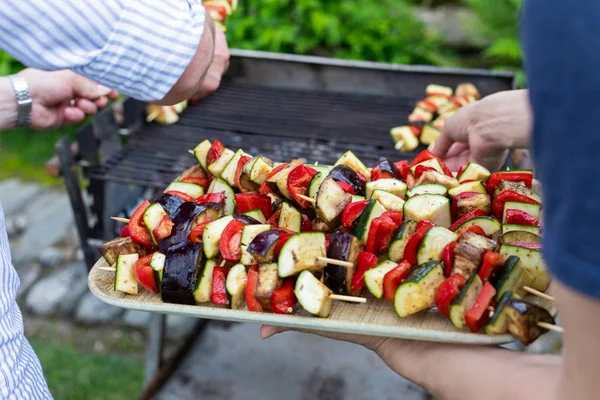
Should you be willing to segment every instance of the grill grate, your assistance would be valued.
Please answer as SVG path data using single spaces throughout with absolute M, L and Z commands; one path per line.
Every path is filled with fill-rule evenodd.
M 333 163 L 344 151 L 351 150 L 368 165 L 373 165 L 381 155 L 394 160 L 413 157 L 415 153 L 400 153 L 395 150 L 388 131 L 392 126 L 403 125 L 418 99 L 414 98 L 348 94 L 267 87 L 225 80 L 218 92 L 200 104 L 189 106 L 176 125 L 147 124 L 129 137 L 123 149 L 107 158 L 101 167 L 93 167 L 88 175 L 92 178 L 121 183 L 129 183 L 158 188 L 163 188 L 185 169 L 197 162 L 187 151 L 205 139 L 219 139 L 226 146 L 234 150 L 240 148 L 253 155 L 264 155 L 276 161 L 286 161 L 300 157 L 308 162 Z

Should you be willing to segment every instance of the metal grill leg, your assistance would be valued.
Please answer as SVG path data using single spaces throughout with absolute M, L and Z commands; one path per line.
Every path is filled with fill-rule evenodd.
M 145 365 L 145 384 L 147 384 L 156 374 L 162 366 L 163 362 L 163 356 L 164 336 L 166 320 L 166 315 L 162 314 L 153 313 L 148 326 Z

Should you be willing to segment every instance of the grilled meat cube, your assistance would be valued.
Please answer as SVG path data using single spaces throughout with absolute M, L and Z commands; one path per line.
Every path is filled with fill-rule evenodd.
M 513 191 L 531 198 L 538 201 L 540 200 L 540 196 L 536 192 L 524 185 L 520 184 L 516 182 L 508 181 L 501 181 L 496 188 L 493 194 L 494 198 L 504 191 L 509 190 Z
M 457 214 L 456 218 L 459 218 L 468 213 L 472 211 L 479 210 L 485 211 L 487 214 L 491 214 L 491 202 L 489 198 L 486 194 L 478 194 L 468 198 L 459 198 L 457 201 Z
M 459 240 L 454 252 L 454 263 L 451 275 L 457 273 L 461 275 L 467 279 L 477 271 L 482 261 L 483 254 L 488 251 L 493 251 L 496 245 L 495 241 L 489 239 L 472 232 L 466 232 Z
M 129 236 L 125 238 L 117 238 L 110 241 L 106 243 L 99 247 L 99 251 L 105 259 L 111 266 L 115 264 L 117 259 L 117 255 L 137 254 L 141 257 L 146 255 L 146 251 L 144 247 L 134 242 Z
M 460 185 L 456 178 L 445 175 L 435 171 L 428 170 L 423 173 L 416 182 L 415 186 L 423 184 L 431 183 L 436 184 L 440 184 L 448 188 L 452 188 Z

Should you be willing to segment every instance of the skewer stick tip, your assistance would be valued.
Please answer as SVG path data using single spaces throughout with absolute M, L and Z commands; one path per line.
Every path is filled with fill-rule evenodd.
M 155 110 L 146 117 L 146 121 L 149 123 L 156 119 L 160 114 L 161 111 L 159 110 Z
M 395 146 L 394 146 L 396 150 L 400 151 L 404 146 L 404 141 L 400 140 L 397 142 L 396 142 Z
M 349 268 L 353 268 L 354 264 L 350 262 L 346 261 L 340 260 L 324 257 L 318 257 L 317 256 L 318 260 L 325 262 L 329 264 L 341 266 Z
M 191 155 L 195 155 L 194 151 L 190 149 L 188 149 L 188 153 L 193 154 Z
M 538 322 L 537 325 L 542 328 L 552 331 L 558 332 L 560 333 L 564 333 L 564 328 L 563 328 L 559 326 L 544 322 Z
M 112 217 L 110 218 L 116 221 L 125 223 L 129 223 L 130 219 L 126 218 L 116 217 Z
M 311 203 L 316 203 L 316 200 L 310 197 L 298 194 L 296 194 L 297 197 L 303 200 L 307 201 Z
M 367 299 L 362 297 L 348 296 L 344 295 L 332 294 L 329 297 L 329 299 L 349 302 L 360 303 L 366 303 Z
M 101 266 L 97 267 L 97 268 L 104 271 L 112 272 L 116 272 L 116 268 L 114 267 L 106 267 Z
M 524 286 L 523 289 L 527 292 L 544 299 L 554 302 L 555 300 L 555 298 L 554 297 L 542 292 L 532 288 L 528 286 Z

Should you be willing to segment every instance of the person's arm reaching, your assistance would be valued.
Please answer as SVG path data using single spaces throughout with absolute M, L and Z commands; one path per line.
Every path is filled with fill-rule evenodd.
M 92 80 L 137 99 L 165 104 L 172 104 L 187 99 L 202 89 L 202 83 L 213 60 L 215 36 L 214 26 L 199 0 L 128 0 L 107 0 L 100 2 L 82 2 L 71 0 L 44 0 L 16 1 L 0 0 L 0 46 L 28 66 L 46 70 L 56 70 L 69 69 Z

